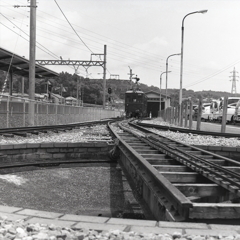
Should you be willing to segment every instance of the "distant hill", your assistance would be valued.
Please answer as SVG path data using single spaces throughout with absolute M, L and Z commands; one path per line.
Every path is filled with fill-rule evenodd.
M 50 79 L 51 83 L 53 87 L 53 93 L 59 94 L 61 87 L 64 88 L 63 97 L 67 97 L 71 96 L 76 98 L 78 96 L 79 99 L 83 100 L 83 103 L 102 104 L 103 100 L 103 79 L 94 79 L 84 78 L 79 76 L 75 74 L 71 74 L 66 72 L 61 72 L 58 78 L 54 79 Z M 121 80 L 107 79 L 106 82 L 106 101 L 108 98 L 107 88 L 112 87 L 112 93 L 111 95 L 114 102 L 123 102 L 125 92 L 130 89 L 131 85 L 129 80 Z M 205 102 L 211 99 L 217 99 L 221 97 L 229 96 L 240 96 L 240 94 L 232 94 L 228 92 L 212 91 L 196 91 L 183 89 L 183 98 L 191 98 L 195 104 L 201 95 Z M 46 93 L 47 79 L 36 79 L 35 90 L 36 93 Z M 132 83 L 134 88 L 139 87 L 143 92 L 147 92 L 152 91 L 159 92 L 159 88 L 155 86 L 150 86 L 143 84 L 139 82 L 139 84 Z M 168 89 L 168 94 L 171 98 L 171 105 L 178 103 L 179 99 L 179 89 Z M 21 92 L 21 77 L 14 75 L 13 80 L 13 92 L 17 93 Z M 4 85 L 4 81 L 6 77 L 6 72 L 0 72 L 0 88 L 2 89 Z M 28 93 L 29 86 L 27 77 L 25 79 L 24 92 Z M 5 92 L 9 92 L 9 84 L 7 81 Z M 165 95 L 165 89 L 162 89 L 162 94 Z

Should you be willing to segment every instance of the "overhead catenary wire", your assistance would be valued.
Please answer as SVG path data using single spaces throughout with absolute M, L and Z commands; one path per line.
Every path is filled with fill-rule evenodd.
M 11 58 L 8 68 L 5 78 L 3 86 L 2 85 L 2 90 L 0 98 L 0 103 L 1 103 L 3 95 L 4 94 L 7 83 L 8 77 L 11 67 L 14 55 L 14 53 L 13 51 Z M 14 51 L 15 51 L 19 38 L 18 36 L 14 47 Z
M 146 69 L 146 65 L 152 66 L 148 69 L 151 69 L 157 71 L 159 70 L 159 66 L 156 65 L 154 68 L 154 66 L 150 61 L 152 60 L 145 62 L 141 62 L 140 60 L 136 60 L 136 58 L 132 58 L 130 57 L 131 55 L 128 55 L 127 59 L 131 60 L 141 65 L 143 64 L 143 65 Z M 111 52 L 111 56 L 110 54 L 109 57 L 111 59 L 117 60 L 119 59 L 115 58 L 110 57 L 113 55 L 117 57 L 122 60 L 122 57 L 126 57 L 125 58 L 127 57 L 121 54 L 121 55 L 118 53 L 116 51 L 114 55 L 112 50 Z M 124 52 L 122 48 L 121 49 L 121 53 L 125 52 L 126 53 L 130 53 L 126 51 L 125 50 Z M 149 54 L 148 52 L 144 52 L 144 54 L 148 55 Z M 139 57 L 139 59 L 144 59 L 143 57 Z M 51 24 L 51 20 L 49 23 L 48 21 L 48 25 Z M 137 55 L 133 54 L 132 55 L 133 57 L 133 55 L 137 57 Z M 71 47 L 73 47 L 72 45 Z M 131 49 L 130 51 L 132 51 Z
M 156 72 L 159 71 L 159 66 L 155 66 L 155 63 L 153 62 L 148 61 L 148 66 L 143 63 L 136 60 L 135 56 L 141 56 L 143 55 L 136 54 L 129 54 L 133 56 L 127 56 L 126 59 L 131 60 L 136 63 L 140 65 L 145 67 L 148 69 L 150 69 L 156 71 Z M 109 53 L 108 58 L 111 59 L 118 61 L 121 61 L 121 58 L 125 56 L 122 50 L 121 49 L 121 53 L 118 53 L 119 49 L 115 47 L 114 50 Z M 220 73 L 222 73 L 218 71 L 214 73 L 195 82 L 187 85 L 185 86 L 193 86 L 199 83 L 207 80 L 211 78 L 210 76 L 214 77 Z M 187 64 L 185 72 L 185 75 L 195 75 L 198 73 L 190 70 L 189 67 L 190 64 Z M 97 44 L 96 47 L 92 48 L 91 46 L 91 51 L 93 48 L 93 50 L 97 49 Z M 117 46 L 121 46 L 121 44 L 125 44 L 124 43 L 118 42 L 120 44 Z M 145 52 L 146 55 L 148 56 L 149 52 Z M 160 61 L 163 61 L 164 64 L 164 61 L 161 57 Z M 51 24 L 51 21 L 48 21 L 48 24 Z M 100 42 L 96 41 L 96 43 L 102 44 Z M 86 29 L 85 29 L 86 30 L 84 31 L 92 32 Z M 134 51 L 134 48 L 131 48 L 131 50 Z M 52 17 L 56 18 L 55 16 L 51 15 Z M 98 35 L 98 36 L 103 37 L 102 35 Z M 140 57 L 138 58 L 142 59 L 144 58 Z M 177 68 L 175 65 L 174 69 Z M 107 39 L 111 39 L 107 37 L 106 37 Z M 93 32 L 91 33 L 98 34 Z M 62 25 L 59 29 L 61 29 Z M 142 53 L 143 54 L 144 54 L 144 52 Z M 150 66 L 152 67 L 147 67 Z M 114 51 L 114 55 L 113 53 Z
M 93 52 L 87 45 L 79 35 L 70 22 L 64 13 L 59 5 L 56 0 L 54 0 L 54 1 L 58 7 L 64 17 L 72 29 L 81 41 L 92 54 Z

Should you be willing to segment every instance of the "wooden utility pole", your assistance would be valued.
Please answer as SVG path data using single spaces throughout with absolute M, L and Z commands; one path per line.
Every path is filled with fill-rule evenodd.
M 33 126 L 34 124 L 34 110 L 35 90 L 35 58 L 36 38 L 36 0 L 31 0 L 30 7 L 30 42 L 29 53 L 30 55 L 29 60 L 30 58 L 29 65 L 29 100 L 30 98 L 29 107 L 29 122 L 30 126 Z
M 193 105 L 192 100 L 189 100 L 189 129 L 192 129 L 192 121 L 193 109 Z
M 201 127 L 201 123 L 202 111 L 202 96 L 200 96 L 199 101 L 198 108 L 197 123 L 196 130 L 200 131 Z
M 22 75 L 21 80 L 21 89 L 22 99 L 24 96 L 24 78 Z
M 223 104 L 222 117 L 221 132 L 221 133 L 225 133 L 226 131 L 227 114 L 228 97 L 224 97 Z

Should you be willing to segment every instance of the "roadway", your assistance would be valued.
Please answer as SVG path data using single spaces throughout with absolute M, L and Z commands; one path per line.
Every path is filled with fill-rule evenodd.
M 201 122 L 201 125 L 200 130 L 202 131 L 217 132 L 221 132 L 221 124 L 217 123 L 205 122 Z M 240 134 L 240 126 L 238 125 L 226 125 L 226 129 L 225 133 L 229 133 Z M 193 121 L 192 128 L 194 130 L 196 129 L 197 121 Z

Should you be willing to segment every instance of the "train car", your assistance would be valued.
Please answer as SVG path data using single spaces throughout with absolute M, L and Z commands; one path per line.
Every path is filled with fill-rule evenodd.
M 147 117 L 147 98 L 144 92 L 143 92 L 139 90 L 127 90 L 125 94 L 125 113 L 127 118 L 135 117 L 136 118 Z

